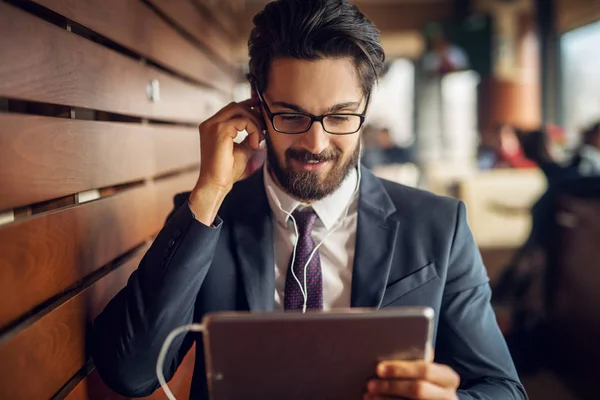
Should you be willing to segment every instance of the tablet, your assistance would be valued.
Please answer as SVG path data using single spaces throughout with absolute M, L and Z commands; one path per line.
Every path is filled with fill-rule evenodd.
M 412 360 L 425 359 L 431 350 L 434 310 L 425 308 L 395 308 L 387 310 L 351 309 L 345 311 L 294 313 L 216 313 L 205 316 L 204 349 L 208 384 L 212 400 L 241 399 L 312 399 L 361 399 L 365 391 L 367 381 L 374 376 L 377 363 L 383 360 Z

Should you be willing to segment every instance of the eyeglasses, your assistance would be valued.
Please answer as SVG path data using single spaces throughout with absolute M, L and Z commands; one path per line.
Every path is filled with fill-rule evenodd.
M 365 109 L 362 114 L 346 113 L 335 113 L 316 116 L 308 113 L 294 112 L 282 112 L 272 113 L 265 101 L 261 93 L 257 90 L 256 92 L 260 100 L 275 131 L 286 134 L 299 134 L 307 132 L 316 120 L 321 123 L 325 132 L 336 135 L 344 135 L 353 134 L 359 131 L 364 122 L 369 101 L 370 93 L 367 95 Z

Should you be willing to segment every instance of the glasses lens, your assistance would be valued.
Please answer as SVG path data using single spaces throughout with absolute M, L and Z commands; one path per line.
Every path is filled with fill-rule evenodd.
M 327 132 L 335 134 L 344 134 L 353 133 L 359 130 L 361 123 L 361 117 L 356 115 L 338 114 L 333 115 L 329 115 L 324 118 L 324 127 Z
M 273 120 L 274 128 L 279 131 L 289 133 L 296 133 L 303 132 L 307 130 L 311 122 L 311 118 L 305 115 L 299 114 L 277 114 Z

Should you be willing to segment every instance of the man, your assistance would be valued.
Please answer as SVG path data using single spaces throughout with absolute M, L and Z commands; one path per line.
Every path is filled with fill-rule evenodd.
M 365 383 L 365 398 L 456 399 L 521 399 L 526 398 L 489 304 L 490 294 L 487 275 L 468 227 L 463 203 L 380 180 L 359 166 L 360 131 L 368 105 L 368 97 L 385 60 L 376 27 L 346 0 L 281 0 L 269 4 L 254 19 L 255 26 L 249 42 L 251 80 L 254 91 L 252 100 L 228 105 L 200 126 L 201 164 L 199 179 L 191 193 L 176 196 L 174 211 L 127 285 L 97 318 L 92 335 L 92 351 L 96 366 L 106 383 L 118 392 L 133 396 L 148 395 L 159 387 L 154 369 L 160 348 L 169 331 L 200 319 L 205 313 L 218 310 L 264 311 L 366 307 L 430 306 L 436 311 L 436 362 L 381 362 L 376 372 L 378 378 Z M 191 398 L 207 398 L 201 337 L 191 334 L 174 342 L 164 372 L 170 378 L 195 339 L 196 359 Z M 236 182 L 244 173 L 248 159 L 264 137 L 267 145 L 267 166 L 247 179 Z M 242 129 L 250 134 L 241 145 L 232 141 Z M 308 278 L 305 288 L 295 279 L 306 267 Z

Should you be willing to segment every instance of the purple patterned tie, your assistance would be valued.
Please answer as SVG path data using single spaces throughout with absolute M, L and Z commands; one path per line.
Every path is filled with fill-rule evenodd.
M 300 287 L 304 288 L 304 268 L 316 245 L 312 238 L 311 233 L 317 218 L 316 214 L 311 208 L 307 211 L 296 211 L 292 214 L 296 222 L 298 229 L 298 241 L 296 249 L 294 265 L 289 267 L 287 272 L 285 284 L 284 306 L 284 310 L 302 310 L 304 303 L 304 298 Z M 307 309 L 314 309 L 321 310 L 323 307 L 323 292 L 322 273 L 319 252 L 316 251 L 306 269 Z M 298 281 L 294 278 L 292 273 L 292 267 L 295 274 Z M 302 286 L 297 283 L 299 281 Z

